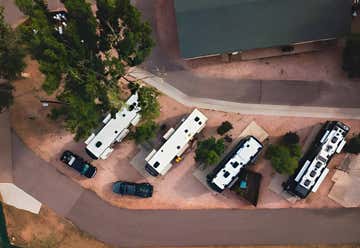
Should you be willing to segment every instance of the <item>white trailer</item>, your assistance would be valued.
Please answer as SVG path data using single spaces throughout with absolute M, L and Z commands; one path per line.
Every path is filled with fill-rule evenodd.
M 207 117 L 198 110 L 196 109 L 185 119 L 183 119 L 181 124 L 176 130 L 172 128 L 164 135 L 165 143 L 161 146 L 159 150 L 153 150 L 145 159 L 147 163 L 145 167 L 146 171 L 153 176 L 164 175 L 172 166 L 171 162 L 175 159 L 178 159 L 184 152 L 195 135 L 200 132 L 205 126 L 207 121 Z
M 129 126 L 131 125 L 135 126 L 141 119 L 139 102 L 138 101 L 138 94 L 136 93 L 127 100 L 125 105 L 120 111 L 116 113 L 114 118 L 112 118 L 110 113 L 106 116 L 102 122 L 103 126 L 97 134 L 93 133 L 91 135 L 85 142 L 86 146 L 86 151 L 89 156 L 94 159 L 99 159 L 97 158 L 106 159 L 113 150 L 112 146 L 116 143 L 121 142 L 126 136 L 129 132 Z

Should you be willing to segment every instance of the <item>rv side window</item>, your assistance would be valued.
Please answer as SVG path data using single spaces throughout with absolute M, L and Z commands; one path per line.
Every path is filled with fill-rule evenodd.
M 155 162 L 154 165 L 155 169 L 156 168 L 161 164 L 159 162 Z

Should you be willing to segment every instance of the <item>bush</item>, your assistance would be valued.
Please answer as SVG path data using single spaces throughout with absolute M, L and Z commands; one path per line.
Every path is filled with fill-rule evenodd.
M 158 101 L 159 92 L 154 88 L 152 87 L 140 87 L 138 91 L 139 99 L 139 104 L 141 108 L 140 114 L 141 114 L 143 120 L 152 120 L 159 116 L 160 114 L 160 105 Z
M 224 153 L 225 149 L 224 140 L 222 139 L 217 140 L 213 137 L 210 138 L 206 140 L 200 141 L 199 140 L 195 154 L 195 160 L 198 162 L 204 163 L 206 165 L 213 165 L 219 162 L 220 160 L 220 156 Z
M 287 133 L 282 137 L 282 141 L 284 144 L 285 145 L 293 145 L 299 143 L 299 139 L 300 140 L 298 135 L 296 134 L 298 133 L 293 132 L 289 132 Z
M 283 174 L 288 174 L 290 175 L 294 173 L 298 166 L 298 159 L 300 158 L 299 155 L 298 151 L 300 151 L 300 147 L 297 145 L 293 145 L 292 147 L 288 147 L 283 145 L 270 145 L 265 156 L 266 158 L 270 160 L 273 167 L 278 173 Z
M 134 135 L 135 140 L 137 144 L 140 144 L 151 139 L 155 137 L 159 127 L 158 126 L 154 121 L 148 121 L 144 123 L 136 128 L 136 131 Z
M 345 149 L 346 152 L 354 154 L 359 154 L 360 152 L 360 133 L 356 136 L 352 137 L 346 146 Z
M 0 86 L 0 113 L 5 109 L 9 107 L 12 103 L 13 101 L 13 97 L 12 93 L 13 87 L 10 83 L 1 83 Z
M 220 135 L 223 135 L 229 131 L 229 130 L 233 129 L 233 127 L 231 123 L 227 121 L 223 122 L 222 123 L 217 129 L 217 133 Z

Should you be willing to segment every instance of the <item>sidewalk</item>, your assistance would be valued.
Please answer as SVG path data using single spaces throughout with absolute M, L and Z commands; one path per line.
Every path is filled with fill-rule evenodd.
M 130 76 L 140 80 L 156 88 L 161 92 L 173 98 L 182 104 L 190 107 L 194 107 L 227 112 L 232 112 L 244 114 L 269 115 L 284 116 L 309 117 L 328 118 L 353 119 L 360 119 L 360 108 L 335 108 L 323 107 L 301 106 L 276 105 L 264 104 L 259 104 L 241 103 L 205 98 L 198 98 L 187 95 L 178 89 L 166 82 L 161 78 L 151 73 L 140 68 L 136 67 L 129 73 Z

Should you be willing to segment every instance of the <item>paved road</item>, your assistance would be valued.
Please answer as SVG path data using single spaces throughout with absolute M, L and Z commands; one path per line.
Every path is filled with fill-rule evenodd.
M 151 55 L 143 65 L 143 68 L 164 78 L 164 80 L 191 97 L 203 97 L 234 102 L 245 103 L 266 104 L 308 106 L 317 106 L 345 108 L 360 108 L 360 97 L 358 97 L 360 90 L 360 81 L 317 82 L 266 80 L 233 80 L 218 78 L 199 77 L 189 71 L 183 61 L 179 58 L 178 43 L 176 31 L 176 22 L 174 18 L 173 0 L 134 0 L 135 5 L 141 10 L 145 20 L 149 21 L 153 28 L 153 35 L 157 45 L 153 50 Z M 161 6 L 162 26 L 158 27 L 158 23 L 156 19 L 157 6 Z
M 194 246 L 217 245 L 306 244 L 356 243 L 360 242 L 360 209 L 324 209 L 318 210 L 306 209 L 252 210 L 211 210 L 207 211 L 193 210 L 186 211 L 166 210 L 153 211 L 129 210 L 113 207 L 99 198 L 95 193 L 83 189 L 77 184 L 57 171 L 54 167 L 41 160 L 35 155 L 21 142 L 17 136 L 13 135 L 13 143 L 14 183 L 19 186 L 39 200 L 53 209 L 60 215 L 66 217 L 83 230 L 93 235 L 98 239 L 114 245 L 119 245 L 128 247 L 151 246 Z

